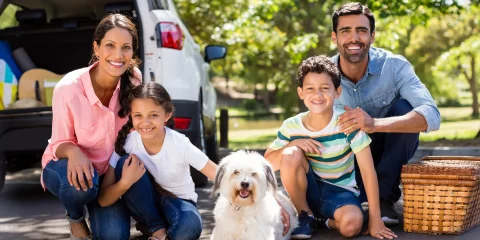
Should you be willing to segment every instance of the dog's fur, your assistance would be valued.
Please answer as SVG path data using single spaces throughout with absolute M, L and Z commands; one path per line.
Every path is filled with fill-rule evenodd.
M 213 196 L 220 194 L 214 209 L 215 226 L 211 238 L 213 240 L 249 240 L 258 239 L 271 240 L 290 239 L 291 232 L 298 226 L 298 222 L 295 209 L 289 198 L 286 197 L 281 191 L 277 191 L 277 182 L 271 164 L 262 156 L 255 152 L 237 151 L 224 158 L 221 162 L 219 166 L 212 191 Z M 281 209 L 281 205 L 289 213 L 291 226 L 289 231 L 284 237 L 282 234 L 284 227 L 282 222 Z

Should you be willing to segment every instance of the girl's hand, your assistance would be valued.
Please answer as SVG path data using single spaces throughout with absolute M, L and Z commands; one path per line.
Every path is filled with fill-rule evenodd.
M 279 204 L 281 208 L 281 214 L 282 222 L 284 226 L 284 227 L 282 235 L 285 236 L 288 232 L 289 231 L 291 226 L 290 223 L 290 216 L 288 212 L 287 212 L 283 207 L 279 202 Z
M 124 163 L 122 172 L 121 181 L 129 188 L 141 178 L 146 171 L 145 167 L 142 161 L 138 159 L 138 157 L 132 154 L 126 159 Z
M 89 188 L 93 188 L 93 181 L 92 181 L 94 174 L 94 170 L 93 166 L 91 162 L 79 148 L 74 148 L 68 156 L 67 171 L 67 177 L 69 182 L 71 186 L 75 186 L 75 188 L 79 191 L 81 187 L 85 191 L 87 191 L 87 183 Z
M 291 142 L 291 144 L 300 148 L 305 152 L 303 153 L 315 153 L 321 156 L 322 154 L 319 148 L 320 147 L 324 147 L 321 143 L 315 140 L 311 139 L 296 139 Z
M 367 234 L 370 233 L 372 237 L 374 237 L 380 239 L 389 238 L 387 239 L 392 239 L 397 237 L 392 230 L 386 227 L 381 219 L 380 218 L 376 220 L 370 219 L 369 224 L 367 231 L 363 234 Z

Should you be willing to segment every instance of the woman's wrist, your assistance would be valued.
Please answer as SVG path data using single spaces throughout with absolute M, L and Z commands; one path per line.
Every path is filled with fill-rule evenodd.
M 83 153 L 76 145 L 70 144 L 66 147 L 65 152 L 66 154 L 68 159 L 72 158 L 73 157 L 77 156 L 81 154 L 83 154 Z

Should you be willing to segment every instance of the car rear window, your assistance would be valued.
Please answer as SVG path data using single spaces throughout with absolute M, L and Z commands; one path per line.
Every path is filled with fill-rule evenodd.
M 168 1 L 166 0 L 152 0 L 153 4 L 153 9 L 151 10 L 164 9 L 169 9 L 168 6 Z

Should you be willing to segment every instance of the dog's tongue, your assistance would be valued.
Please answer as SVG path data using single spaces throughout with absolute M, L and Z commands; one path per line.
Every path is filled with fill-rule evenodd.
M 244 198 L 249 196 L 249 190 L 243 189 L 241 189 L 240 192 L 240 196 Z

